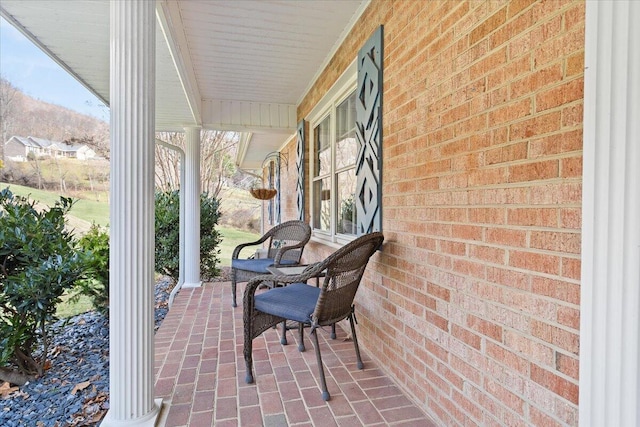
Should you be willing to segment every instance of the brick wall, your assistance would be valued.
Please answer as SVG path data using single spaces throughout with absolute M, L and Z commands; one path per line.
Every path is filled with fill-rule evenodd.
M 407 1 L 374 0 L 299 107 L 297 116 L 304 118 L 352 60 L 360 47 L 378 25 L 384 24 L 383 189 L 383 226 L 387 245 L 371 264 L 356 300 L 362 346 L 442 425 L 577 425 L 578 377 L 584 19 L 585 5 L 583 1 Z M 290 163 L 283 203 L 283 220 L 295 217 L 294 141 L 287 148 Z M 320 259 L 335 249 L 313 242 L 306 251 L 306 259 Z

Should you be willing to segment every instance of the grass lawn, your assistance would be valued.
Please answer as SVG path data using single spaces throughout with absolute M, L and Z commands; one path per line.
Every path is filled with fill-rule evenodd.
M 91 299 L 84 295 L 79 297 L 78 301 L 73 302 L 69 301 L 70 297 L 68 293 L 61 297 L 62 301 L 56 308 L 56 316 L 59 318 L 65 318 L 74 316 L 88 311 L 93 309 L 93 305 Z
M 105 226 L 109 224 L 109 205 L 105 202 L 99 202 L 91 200 L 75 198 L 75 203 L 71 210 L 69 215 L 90 223 L 94 222 L 101 226 Z M 54 192 L 46 191 L 18 185 L 0 182 L 0 190 L 8 187 L 12 193 L 38 201 L 49 206 L 53 206 L 60 196 Z
M 220 246 L 220 266 L 230 266 L 232 253 L 236 246 L 242 243 L 246 243 L 258 240 L 261 236 L 259 234 L 225 227 L 217 227 L 222 237 L 222 242 Z M 250 248 L 248 248 L 242 252 L 242 255 L 250 255 Z

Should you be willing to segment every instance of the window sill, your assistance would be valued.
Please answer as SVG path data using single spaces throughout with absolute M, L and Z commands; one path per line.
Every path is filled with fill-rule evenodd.
M 315 243 L 322 244 L 333 248 L 338 249 L 356 238 L 356 235 L 350 238 L 343 236 L 333 236 L 326 234 L 321 233 L 314 231 L 310 240 Z

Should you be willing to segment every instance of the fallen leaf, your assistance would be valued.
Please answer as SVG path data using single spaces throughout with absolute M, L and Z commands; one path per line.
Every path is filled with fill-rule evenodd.
M 79 391 L 83 390 L 88 387 L 91 383 L 90 381 L 86 381 L 81 383 L 76 384 L 71 393 L 73 395 L 74 395 Z
M 5 397 L 13 393 L 14 392 L 19 390 L 19 387 L 11 387 L 9 382 L 4 382 L 0 387 L 0 397 Z

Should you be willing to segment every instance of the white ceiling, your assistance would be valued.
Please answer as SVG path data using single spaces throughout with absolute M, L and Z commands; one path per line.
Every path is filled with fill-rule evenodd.
M 243 168 L 258 168 L 266 154 L 277 149 L 295 133 L 295 109 L 370 0 L 159 0 L 157 4 L 157 60 L 156 129 L 161 130 L 182 130 L 184 126 L 193 124 L 251 133 L 248 144 L 242 152 L 248 154 L 239 160 Z M 109 101 L 109 0 L 1 0 L 0 8 L 1 15 L 18 28 L 108 105 Z M 263 124 L 264 120 L 241 118 L 225 122 L 216 116 L 211 116 L 212 106 L 223 109 L 232 107 L 242 112 L 266 110 L 285 112 L 276 124 Z

